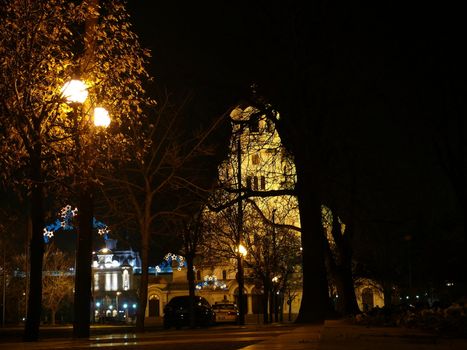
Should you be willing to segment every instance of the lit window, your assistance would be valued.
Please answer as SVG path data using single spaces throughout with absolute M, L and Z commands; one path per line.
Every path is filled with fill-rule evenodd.
M 130 288 L 130 283 L 128 270 L 125 269 L 123 272 L 123 276 L 122 285 L 123 290 L 129 290 Z
M 97 291 L 99 290 L 99 277 L 98 273 L 95 273 L 94 276 L 94 290 Z
M 118 290 L 118 276 L 116 272 L 115 271 L 112 275 L 112 290 Z
M 105 275 L 105 290 L 108 291 L 112 290 L 111 287 L 111 274 L 107 273 Z

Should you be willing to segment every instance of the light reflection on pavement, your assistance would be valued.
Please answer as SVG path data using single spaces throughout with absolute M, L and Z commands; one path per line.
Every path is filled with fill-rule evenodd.
M 130 333 L 91 336 L 88 340 L 58 339 L 48 339 L 33 343 L 25 343 L 21 342 L 13 343 L 0 343 L 0 349 L 36 350 L 55 349 L 71 349 L 75 350 L 80 349 L 105 348 L 128 349 L 165 349 L 170 348 L 171 350 L 186 349 L 194 350 L 199 349 L 207 350 L 214 349 L 230 350 L 237 349 L 274 337 L 291 329 L 287 327 L 262 327 L 259 329 L 249 329 L 245 327 L 230 327 L 223 329 L 205 329 L 170 331 L 149 332 L 140 334 Z

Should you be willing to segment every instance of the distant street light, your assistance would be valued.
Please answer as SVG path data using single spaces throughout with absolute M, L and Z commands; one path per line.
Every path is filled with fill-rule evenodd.
M 239 244 L 238 248 L 238 252 L 243 258 L 246 257 L 247 253 L 247 249 L 241 244 Z

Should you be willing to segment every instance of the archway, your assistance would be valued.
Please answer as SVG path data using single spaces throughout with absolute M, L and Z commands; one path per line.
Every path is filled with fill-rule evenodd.
M 149 305 L 148 303 L 149 311 L 149 317 L 159 317 L 160 315 L 160 301 L 159 297 L 155 295 L 151 295 L 149 298 Z
M 374 295 L 372 289 L 367 287 L 362 290 L 362 311 L 365 312 L 371 310 L 374 306 Z
M 264 292 L 260 289 L 259 289 L 255 287 L 252 290 L 252 313 L 255 314 L 262 314 L 264 309 L 263 304 L 263 296 Z

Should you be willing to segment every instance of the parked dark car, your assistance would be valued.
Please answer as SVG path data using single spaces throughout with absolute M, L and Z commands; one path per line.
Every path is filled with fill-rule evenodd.
M 177 296 L 170 300 L 164 309 L 164 328 L 167 329 L 174 326 L 178 329 L 184 326 L 189 326 L 190 322 L 189 305 L 189 296 Z M 215 314 L 209 302 L 204 297 L 195 296 L 194 303 L 195 326 L 208 326 L 215 323 Z

